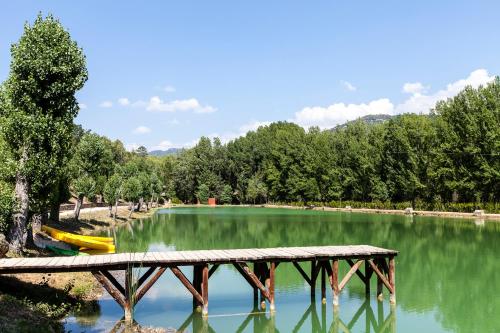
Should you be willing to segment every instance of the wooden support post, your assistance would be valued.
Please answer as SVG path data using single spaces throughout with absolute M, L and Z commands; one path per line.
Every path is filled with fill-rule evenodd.
M 340 292 L 338 278 L 338 267 L 339 263 L 338 259 L 333 259 L 332 264 L 332 279 L 333 299 L 333 303 L 334 307 L 338 307 L 339 305 L 339 296 Z
M 260 276 L 259 280 L 264 287 L 264 289 L 261 289 L 261 299 L 260 306 L 261 304 L 261 309 L 265 310 L 266 308 L 266 299 L 270 300 L 269 299 L 269 295 L 267 291 L 268 286 L 269 282 L 268 280 L 269 272 L 267 265 L 267 263 L 260 263 L 259 265 L 260 269 L 259 270 Z
M 321 294 L 322 304 L 326 304 L 326 273 L 325 268 L 322 264 L 321 267 Z
M 373 272 L 370 265 L 366 259 L 365 261 L 365 291 L 366 297 L 369 297 L 370 295 L 370 283 L 371 277 Z
M 202 315 L 205 317 L 209 316 L 208 315 L 208 289 L 209 271 L 208 264 L 204 264 L 202 267 L 202 292 L 203 304 Z
M 254 308 L 257 308 L 258 300 L 259 291 L 257 287 L 252 285 L 253 289 L 253 294 Z M 254 263 L 253 266 L 253 270 L 256 275 L 258 271 L 258 263 Z
M 270 277 L 269 281 L 270 281 L 269 285 L 269 289 L 270 307 L 270 311 L 273 312 L 275 311 L 275 273 L 276 263 L 271 261 L 270 266 Z
M 383 301 L 383 283 L 381 278 L 379 274 L 375 274 L 377 275 L 377 292 L 376 296 L 378 301 Z M 382 267 L 377 265 L 380 268 L 378 269 L 382 269 Z
M 133 318 L 134 296 L 133 298 L 134 291 L 132 290 L 133 284 L 133 268 L 130 266 L 128 266 L 125 271 L 125 295 L 124 313 L 125 321 L 128 322 L 132 322 Z
M 197 293 L 201 295 L 201 267 L 198 265 L 194 265 L 193 268 L 193 282 L 192 284 Z M 201 306 L 202 304 L 193 294 L 193 309 L 196 310 L 201 310 Z
M 311 300 L 314 300 L 315 298 L 315 294 L 317 275 L 317 267 L 320 264 L 313 260 L 311 262 L 311 271 L 310 284 L 309 282 L 311 289 Z
M 389 279 L 389 283 L 392 287 L 392 291 L 390 293 L 390 303 L 395 305 L 396 301 L 396 294 L 395 275 L 395 260 L 394 256 L 390 256 L 392 257 L 389 257 L 389 273 L 388 271 Z

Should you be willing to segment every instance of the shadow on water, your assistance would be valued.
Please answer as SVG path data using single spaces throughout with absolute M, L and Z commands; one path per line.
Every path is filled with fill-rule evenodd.
M 295 333 L 299 332 L 324 333 L 350 333 L 360 330 L 353 330 L 358 323 L 364 319 L 364 326 L 360 324 L 366 333 L 392 333 L 396 332 L 396 313 L 395 309 L 391 307 L 389 312 L 385 317 L 383 303 L 377 302 L 376 316 L 369 300 L 366 300 L 357 310 L 352 317 L 346 318 L 340 315 L 338 311 L 334 311 L 332 322 L 327 322 L 327 308 L 325 304 L 320 304 L 320 313 L 318 313 L 317 305 L 314 301 L 307 308 L 294 326 L 291 332 Z M 280 331 L 276 326 L 275 315 L 260 311 L 256 305 L 244 318 L 235 330 L 231 330 L 236 333 L 251 332 L 255 333 L 266 332 L 272 332 L 279 333 Z M 189 332 L 198 333 L 218 333 L 210 324 L 211 316 L 204 319 L 200 312 L 193 311 L 178 328 L 167 331 L 172 332 L 185 333 Z M 126 324 L 123 318 L 117 322 L 109 332 L 116 333 L 136 332 L 141 331 L 141 326 L 136 320 L 131 324 Z

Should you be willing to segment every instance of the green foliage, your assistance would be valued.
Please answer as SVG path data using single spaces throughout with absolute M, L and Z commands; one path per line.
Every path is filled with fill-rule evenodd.
M 122 186 L 122 197 L 126 200 L 130 202 L 137 202 L 141 196 L 143 189 L 143 188 L 140 181 L 138 177 L 132 177 L 125 180 Z
M 209 197 L 210 197 L 209 191 L 209 187 L 205 184 L 201 184 L 198 188 L 197 193 L 196 191 L 196 196 L 201 203 L 205 203 L 207 202 Z
M 58 21 L 50 15 L 44 19 L 40 14 L 32 25 L 26 24 L 23 34 L 18 42 L 12 45 L 11 52 L 12 57 L 9 76 L 0 89 L 0 107 L 1 129 L 0 133 L 13 162 L 8 173 L 24 175 L 29 178 L 30 200 L 33 209 L 38 210 L 47 204 L 50 191 L 56 184 L 69 156 L 73 127 L 73 121 L 79 109 L 75 94 L 84 84 L 87 79 L 85 57 L 82 51 Z
M 117 174 L 113 174 L 108 180 L 105 185 L 103 193 L 105 201 L 110 204 L 114 204 L 116 201 L 120 199 L 122 190 L 121 188 L 122 186 L 122 178 Z
M 249 202 L 256 203 L 261 202 L 265 202 L 267 198 L 267 188 L 262 179 L 260 175 L 256 174 L 249 180 L 247 189 L 246 198 Z
M 79 198 L 87 197 L 89 200 L 93 200 L 95 198 L 96 192 L 96 184 L 95 180 L 91 177 L 86 175 L 82 175 L 74 180 L 72 184 L 73 192 L 74 190 L 75 195 Z
M 232 191 L 231 186 L 226 184 L 227 185 L 224 185 L 222 192 L 220 196 L 219 201 L 222 204 L 228 204 L 232 203 Z
M 113 170 L 113 154 L 108 141 L 105 138 L 93 133 L 85 133 L 76 147 L 72 162 L 77 173 L 83 173 L 93 177 L 96 179 L 100 176 L 108 177 Z

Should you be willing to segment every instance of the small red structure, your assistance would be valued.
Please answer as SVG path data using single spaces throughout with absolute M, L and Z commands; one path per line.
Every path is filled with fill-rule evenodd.
M 208 198 L 208 205 L 211 206 L 216 206 L 216 199 L 214 198 Z

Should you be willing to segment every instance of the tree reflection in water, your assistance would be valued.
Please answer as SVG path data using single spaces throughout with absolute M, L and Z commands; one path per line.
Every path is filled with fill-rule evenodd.
M 349 333 L 354 332 L 353 328 L 360 320 L 363 316 L 365 321 L 364 332 L 369 333 L 395 333 L 396 313 L 394 307 L 390 307 L 389 313 L 385 318 L 383 303 L 377 301 L 377 316 L 375 316 L 374 311 L 368 299 L 359 308 L 351 318 L 344 318 L 338 311 L 334 311 L 333 320 L 327 324 L 326 305 L 320 303 L 321 313 L 318 314 L 316 302 L 312 302 L 294 326 L 292 333 L 302 332 L 321 333 Z M 275 322 L 275 315 L 260 311 L 256 304 L 236 329 L 229 329 L 237 333 L 250 332 L 257 333 L 266 332 L 270 333 L 272 332 L 279 333 L 280 331 Z M 167 332 L 172 332 L 185 333 L 189 332 L 198 333 L 218 333 L 210 325 L 210 318 L 216 316 L 210 316 L 204 319 L 200 312 L 193 311 L 177 329 L 167 330 Z M 116 333 L 137 332 L 141 331 L 141 326 L 136 320 L 131 324 L 127 325 L 122 317 L 109 332 Z M 227 315 L 218 315 L 215 317 L 228 316 L 236 316 L 229 314 Z M 310 328 L 304 324 L 309 320 Z

